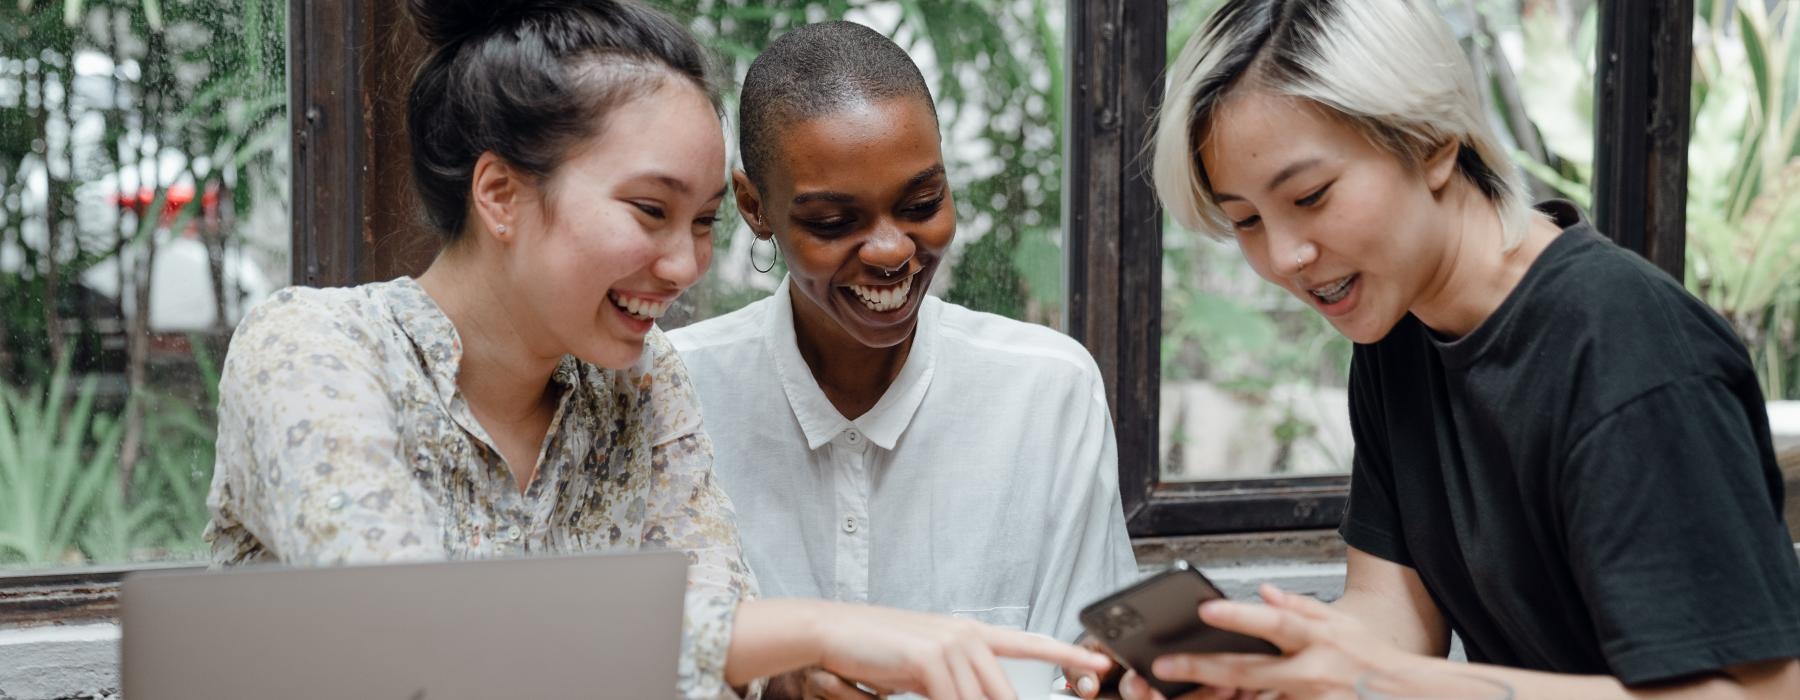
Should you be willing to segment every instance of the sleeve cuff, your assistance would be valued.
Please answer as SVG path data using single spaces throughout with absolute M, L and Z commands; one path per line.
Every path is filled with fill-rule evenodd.
M 1609 664 L 1617 678 L 1629 687 L 1674 680 L 1703 673 L 1721 671 L 1732 666 L 1776 659 L 1800 657 L 1800 628 L 1785 626 L 1714 637 L 1639 648 L 1617 652 L 1608 649 Z
M 1340 526 L 1338 532 L 1347 545 L 1385 560 L 1410 568 L 1414 567 L 1406 548 L 1399 538 L 1384 531 L 1346 519 Z
M 691 700 L 714 699 L 735 699 L 740 697 L 725 680 L 725 671 L 738 598 L 716 590 L 691 590 L 686 597 L 678 680 L 679 696 Z M 750 685 L 743 698 L 756 698 L 761 696 L 763 682 L 759 680 Z

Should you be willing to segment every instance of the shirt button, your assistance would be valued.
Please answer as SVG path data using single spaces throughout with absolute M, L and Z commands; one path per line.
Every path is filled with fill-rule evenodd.
M 847 432 L 847 441 L 851 444 L 859 444 L 862 438 L 859 432 L 852 430 Z
M 342 493 L 332 495 L 327 501 L 326 505 L 328 509 L 335 511 L 343 509 L 347 504 L 349 500 L 346 495 Z
M 517 542 L 522 538 L 522 529 L 517 525 L 510 525 L 506 531 L 506 536 L 509 541 Z
M 843 526 L 844 531 L 847 533 L 855 533 L 858 528 L 857 520 L 853 517 L 846 517 Z

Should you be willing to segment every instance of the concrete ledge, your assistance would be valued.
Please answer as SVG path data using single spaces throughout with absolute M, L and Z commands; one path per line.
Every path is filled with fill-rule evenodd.
M 0 678 L 0 700 L 50 700 L 66 698 L 117 698 L 119 685 L 119 648 L 120 630 L 117 624 L 102 623 L 72 626 L 46 626 L 0 630 Z
M 1231 567 L 1203 572 L 1231 599 L 1252 601 L 1259 600 L 1256 590 L 1263 583 L 1273 584 L 1285 591 L 1307 595 L 1326 601 L 1333 601 L 1342 596 L 1346 566 L 1342 562 L 1333 564 L 1274 564 Z

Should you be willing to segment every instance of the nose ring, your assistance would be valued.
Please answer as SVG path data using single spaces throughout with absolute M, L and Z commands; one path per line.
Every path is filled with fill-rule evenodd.
M 905 261 L 903 261 L 900 265 L 890 269 L 880 266 L 876 266 L 882 277 L 887 278 L 895 276 L 900 272 L 906 269 L 912 258 L 910 257 Z

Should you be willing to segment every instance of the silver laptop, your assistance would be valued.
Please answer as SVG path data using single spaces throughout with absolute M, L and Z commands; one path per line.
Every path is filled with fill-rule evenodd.
M 680 552 L 643 553 L 308 569 L 252 568 L 214 572 L 147 573 L 128 576 L 121 591 L 123 695 L 132 700 L 379 698 L 433 700 L 545 697 L 667 698 L 675 695 L 686 565 Z

